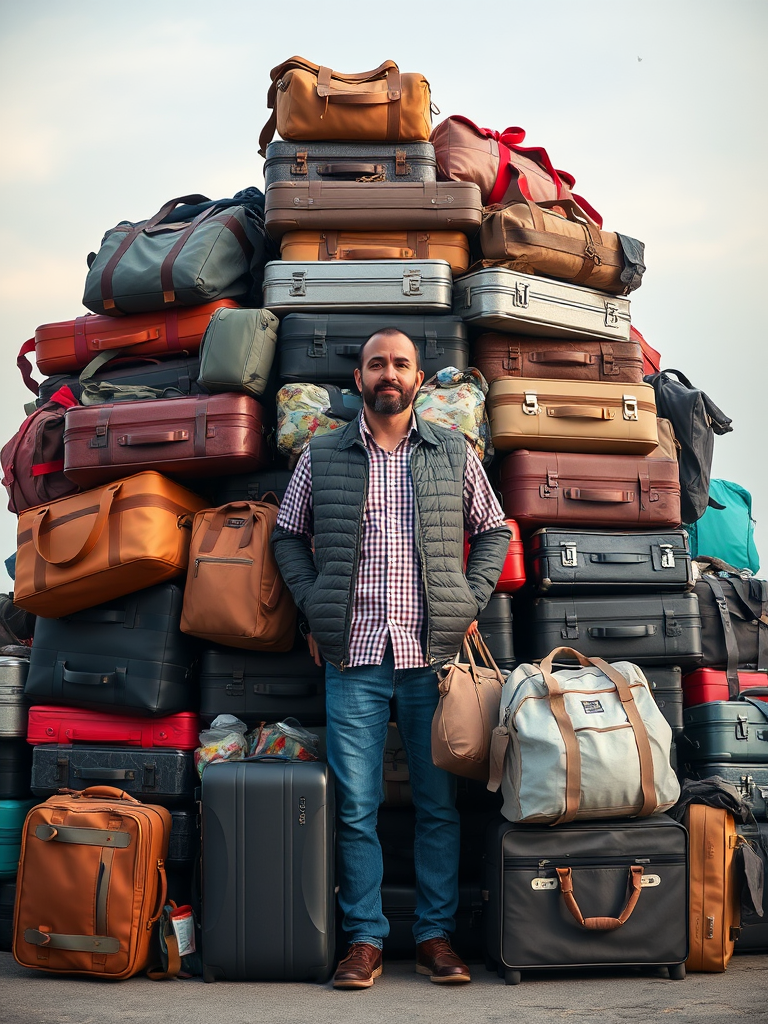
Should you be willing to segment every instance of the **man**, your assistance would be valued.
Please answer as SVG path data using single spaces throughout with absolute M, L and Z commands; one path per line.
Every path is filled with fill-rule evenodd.
M 381 947 L 389 929 L 381 908 L 382 855 L 376 829 L 386 731 L 393 699 L 399 729 L 407 754 L 416 815 L 415 845 L 417 970 L 438 983 L 469 982 L 469 971 L 448 944 L 458 900 L 459 823 L 455 803 L 455 777 L 435 767 L 431 759 L 431 722 L 438 700 L 437 669 L 456 656 L 465 634 L 489 599 L 501 570 L 511 536 L 478 458 L 461 434 L 433 426 L 413 413 L 413 401 L 424 377 L 415 345 L 404 333 L 389 327 L 372 335 L 361 347 L 355 377 L 365 405 L 359 417 L 342 429 L 314 439 L 300 458 L 284 499 L 272 540 L 280 570 L 308 624 L 310 649 L 320 665 L 319 653 L 326 659 L 327 751 L 337 781 L 339 898 L 351 947 L 334 975 L 334 988 L 366 988 L 381 974 Z M 466 576 L 462 566 L 465 527 L 471 537 Z

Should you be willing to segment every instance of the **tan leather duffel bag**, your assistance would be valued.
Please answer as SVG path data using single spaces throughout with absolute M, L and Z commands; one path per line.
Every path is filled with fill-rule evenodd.
M 292 231 L 285 234 L 281 241 L 281 259 L 292 261 L 326 261 L 400 259 L 440 259 L 448 262 L 454 275 L 466 271 L 469 265 L 469 243 L 466 235 L 458 231 L 412 231 L 384 230 L 371 232 L 339 230 L 319 231 Z
M 288 140 L 308 140 L 410 142 L 429 141 L 431 127 L 431 100 L 429 83 L 419 73 L 401 73 L 394 61 L 388 60 L 372 71 L 348 74 L 317 65 L 296 55 L 270 71 L 272 83 L 267 96 L 267 106 L 274 112 L 260 134 L 259 151 L 263 157 L 276 129 L 282 138 Z
M 18 524 L 18 548 L 14 597 L 15 604 L 35 614 L 54 618 L 64 616 L 166 580 L 186 571 L 192 515 L 208 504 L 194 493 L 154 471 L 145 471 L 94 489 L 66 497 L 22 512 Z
M 239 501 L 199 512 L 194 520 L 180 629 L 184 632 L 227 646 L 265 651 L 288 651 L 293 647 L 296 636 L 296 609 L 289 591 L 280 575 L 270 543 L 270 537 L 277 520 L 278 506 L 267 501 Z
M 615 294 L 628 294 L 639 287 L 645 270 L 643 243 L 628 236 L 602 230 L 584 210 L 570 198 L 535 203 L 525 200 L 505 206 L 487 207 L 479 235 L 480 245 L 484 260 L 497 262 L 519 273 L 544 275 Z

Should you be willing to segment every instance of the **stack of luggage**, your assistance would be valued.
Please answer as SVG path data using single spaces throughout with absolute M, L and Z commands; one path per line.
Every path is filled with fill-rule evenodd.
M 415 341 L 426 378 L 415 407 L 425 418 L 466 434 L 499 491 L 513 538 L 497 589 L 479 619 L 479 632 L 505 679 L 492 773 L 505 799 L 472 778 L 460 781 L 461 852 L 457 950 L 494 966 L 512 984 L 526 967 L 655 964 L 681 978 L 688 951 L 688 847 L 685 829 L 668 815 L 679 790 L 672 767 L 698 782 L 717 775 L 735 782 L 755 819 L 765 820 L 768 795 L 766 585 L 714 559 L 694 561 L 683 522 L 694 525 L 707 508 L 712 435 L 731 423 L 681 376 L 670 386 L 653 351 L 631 323 L 629 298 L 645 271 L 642 242 L 603 229 L 600 216 L 541 148 L 524 147 L 522 129 L 493 132 L 455 115 L 432 129 L 429 83 L 387 61 L 372 72 L 348 76 L 294 57 L 273 69 L 267 105 L 275 111 L 260 137 L 266 185 L 216 202 L 197 194 L 170 200 L 145 222 L 117 224 L 90 258 L 83 301 L 91 314 L 39 328 L 17 363 L 37 402 L 1 455 L 10 508 L 19 518 L 14 599 L 37 620 L 30 650 L 0 658 L 10 714 L 0 720 L 0 757 L 17 759 L 0 777 L 0 796 L 14 802 L 11 846 L 0 871 L 0 926 L 21 855 L 13 946 L 18 961 L 45 969 L 126 977 L 149 965 L 150 950 L 135 935 L 157 921 L 106 918 L 111 871 L 127 854 L 136 800 L 156 810 L 151 849 L 164 866 L 146 889 L 187 904 L 202 848 L 201 972 L 206 979 L 327 980 L 335 961 L 333 778 L 323 761 L 241 759 L 207 765 L 200 780 L 193 761 L 200 730 L 225 713 L 250 729 L 291 718 L 321 734 L 325 723 L 324 669 L 314 665 L 267 542 L 295 463 L 313 435 L 340 428 L 360 413 L 353 375 L 362 343 L 380 328 L 398 328 Z M 512 705 L 515 693 L 533 680 L 535 697 L 571 689 L 583 783 L 601 776 L 603 803 L 582 800 L 570 773 L 561 810 L 528 809 Z M 382 771 L 383 906 L 392 928 L 384 953 L 411 956 L 415 913 L 414 820 L 406 760 L 393 722 Z M 36 875 L 81 872 L 100 894 L 92 921 L 35 896 Z M 676 385 L 707 412 L 707 431 L 694 436 L 669 395 Z M 620 796 L 621 772 L 600 760 L 607 749 L 618 765 L 637 761 L 637 793 Z M 751 848 L 768 850 L 767 826 L 751 823 L 740 834 Z M 100 821 L 90 848 L 82 836 L 87 813 Z M 751 930 L 750 948 L 768 947 L 768 936 L 756 924 Z M 132 954 L 109 960 L 118 931 Z M 45 381 L 34 381 L 27 358 L 33 351 Z M 556 779 L 556 762 L 537 777 Z M 252 927 L 266 913 L 271 928 Z

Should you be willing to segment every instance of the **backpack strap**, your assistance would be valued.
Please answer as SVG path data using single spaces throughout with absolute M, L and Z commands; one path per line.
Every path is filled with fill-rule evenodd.
M 702 580 L 710 587 L 720 618 L 726 650 L 726 674 L 730 700 L 736 700 L 739 696 L 739 687 L 738 670 L 739 652 L 725 595 L 719 579 L 715 576 L 707 574 L 702 576 Z

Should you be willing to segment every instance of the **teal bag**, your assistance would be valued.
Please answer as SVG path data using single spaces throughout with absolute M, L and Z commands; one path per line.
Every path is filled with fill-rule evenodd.
M 715 557 L 740 570 L 748 569 L 754 575 L 760 570 L 759 558 L 754 539 L 754 521 L 751 514 L 752 506 L 752 495 L 738 483 L 711 478 L 709 493 L 711 498 L 725 507 L 721 510 L 713 507 L 708 507 L 701 518 L 695 523 L 684 527 L 688 531 L 692 559 L 701 556 Z

